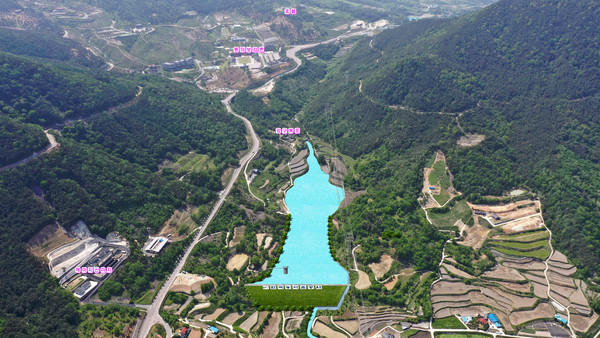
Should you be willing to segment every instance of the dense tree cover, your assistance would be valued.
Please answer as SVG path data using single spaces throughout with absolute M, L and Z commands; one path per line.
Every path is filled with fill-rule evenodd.
M 76 41 L 69 39 L 64 39 L 60 35 L 51 33 L 44 31 L 18 30 L 4 28 L 0 28 L 0 50 L 4 52 L 20 55 L 57 60 L 93 68 L 100 68 L 104 66 L 104 62 Z
M 307 51 L 312 53 L 316 56 L 324 60 L 328 60 L 332 59 L 334 55 L 338 52 L 339 48 L 339 45 L 331 43 L 329 44 L 321 44 L 307 50 Z
M 100 112 L 124 102 L 135 96 L 136 87 L 129 77 L 111 75 L 107 73 L 95 72 L 79 69 L 60 69 L 54 66 L 31 61 L 5 53 L 0 53 L 0 76 L 3 80 L 0 84 L 0 111 L 9 117 L 23 120 L 27 122 L 45 125 L 62 121 L 63 119 L 89 115 Z
M 124 290 L 122 285 L 120 283 L 113 280 L 106 280 L 101 286 L 98 290 L 98 295 L 101 300 L 106 301 L 110 300 L 112 296 L 120 296 L 122 295 Z
M 13 120 L 0 114 L 0 167 L 9 164 L 14 163 L 30 155 L 34 152 L 43 149 L 48 143 L 47 137 L 45 136 L 41 127 L 33 125 L 22 123 L 16 120 Z
M 262 0 L 223 0 L 219 1 L 205 0 L 99 0 L 85 0 L 92 4 L 100 7 L 125 21 L 141 23 L 150 22 L 154 24 L 161 23 L 170 23 L 184 17 L 184 13 L 193 10 L 202 15 L 210 14 L 217 11 L 232 10 L 248 10 L 253 6 L 270 4 L 270 1 Z
M 344 248 L 346 235 L 351 231 L 354 235 L 356 244 L 360 244 L 362 248 L 361 253 L 356 255 L 357 261 L 364 265 L 379 262 L 381 255 L 387 253 L 405 266 L 413 266 L 417 270 L 435 270 L 441 256 L 441 251 L 446 235 L 440 232 L 427 221 L 416 198 L 421 187 L 419 168 L 425 160 L 422 154 L 401 153 L 404 156 L 397 156 L 383 147 L 357 162 L 352 173 L 346 177 L 346 187 L 354 189 L 366 187 L 369 193 L 358 198 L 347 207 L 340 210 L 334 215 L 344 223 L 338 230 L 331 231 L 332 244 L 337 255 L 344 263 L 348 258 L 346 252 L 340 253 Z
M 383 68 L 363 83 L 363 91 L 369 95 L 389 104 L 408 106 L 418 110 L 431 111 L 462 111 L 476 105 L 476 100 L 482 86 L 481 81 L 470 74 L 452 68 L 451 65 L 438 58 L 430 57 L 413 57 L 404 59 Z
M 74 297 L 59 287 L 55 279 L 49 277 L 42 262 L 34 261 L 25 250 L 23 243 L 43 227 L 56 221 L 66 228 L 82 219 L 95 235 L 104 236 L 111 231 L 119 231 L 131 243 L 131 255 L 124 267 L 117 270 L 113 276 L 115 283 L 109 283 L 100 291 L 103 298 L 121 294 L 136 300 L 147 292 L 155 280 L 162 280 L 177 262 L 192 238 L 169 245 L 160 256 L 151 258 L 141 255 L 141 247 L 146 239 L 146 227 L 155 234 L 176 209 L 190 203 L 210 204 L 221 188 L 220 175 L 235 159 L 238 152 L 246 147 L 242 123 L 231 118 L 217 99 L 190 86 L 150 77 L 103 74 L 95 71 L 44 64 L 8 54 L 0 54 L 1 75 L 5 80 L 0 85 L 2 104 L 2 136 L 10 138 L 15 148 L 1 154 L 8 160 L 35 146 L 42 127 L 28 125 L 21 121 L 43 124 L 57 123 L 52 128 L 61 128 L 62 119 L 84 115 L 87 120 L 62 128 L 57 138 L 61 148 L 24 165 L 0 173 L 0 230 L 3 248 L 0 260 L 4 270 L 0 283 L 3 296 L 0 302 L 0 314 L 3 336 L 37 335 L 43 332 L 52 336 L 73 337 L 78 324 L 84 319 L 78 313 Z M 186 154 L 191 150 L 208 156 L 217 168 L 190 174 L 180 181 L 182 175 L 167 168 L 159 170 L 158 165 L 178 154 Z M 33 194 L 33 187 L 43 189 L 43 200 Z M 145 87 L 141 96 L 133 101 L 138 85 Z
M 598 165 L 600 158 L 598 134 L 600 125 L 597 112 L 600 107 L 600 101 L 596 97 L 577 101 L 528 99 L 516 99 L 510 104 L 483 105 L 474 112 L 465 116 L 466 125 L 473 130 L 484 131 L 492 135 L 479 148 L 452 152 L 449 163 L 455 175 L 457 188 L 471 195 L 488 193 L 497 194 L 524 183 L 540 193 L 545 219 L 554 233 L 553 238 L 560 250 L 569 253 L 583 274 L 592 274 L 600 264 L 599 238 L 600 210 L 598 206 L 600 186 L 600 178 L 598 174 Z
M 421 147 L 434 146 L 444 149 L 458 189 L 471 199 L 490 194 L 501 194 L 515 187 L 528 187 L 540 194 L 547 224 L 555 231 L 557 248 L 566 251 L 578 266 L 583 276 L 600 270 L 599 230 L 600 218 L 598 182 L 600 103 L 596 96 L 600 88 L 597 48 L 599 41 L 600 4 L 575 1 L 524 1 L 501 1 L 481 11 L 453 20 L 431 20 L 409 24 L 380 34 L 373 39 L 374 48 L 370 48 L 368 39 L 361 41 L 341 63 L 339 70 L 328 75 L 323 83 L 316 85 L 318 94 L 305 106 L 301 121 L 314 133 L 327 139 L 332 132 L 327 126 L 333 122 L 337 143 L 342 152 L 357 156 L 364 155 L 384 146 L 394 149 L 407 149 L 410 154 Z M 455 141 L 463 133 L 449 115 L 409 113 L 401 109 L 391 110 L 358 94 L 358 79 L 363 79 L 363 90 L 376 100 L 391 104 L 404 104 L 416 109 L 458 111 L 466 110 L 459 120 L 466 133 L 484 134 L 487 140 L 472 149 L 456 147 Z M 379 171 L 372 176 L 378 179 L 390 177 L 395 170 Z M 347 186 L 358 187 L 354 177 L 348 177 Z M 406 100 L 410 93 L 416 98 L 412 101 Z
M 422 24 L 409 24 L 408 34 L 393 40 L 389 37 L 404 28 L 395 29 L 374 39 L 374 46 L 384 52 L 381 63 L 388 63 L 391 69 L 400 68 L 396 64 L 406 61 L 405 57 L 428 58 L 434 55 L 442 61 L 445 71 L 464 73 L 466 77 L 460 76 L 456 79 L 444 83 L 428 82 L 432 87 L 439 86 L 440 92 L 453 90 L 457 85 L 472 90 L 475 83 L 481 89 L 483 98 L 505 101 L 521 96 L 574 99 L 596 94 L 600 85 L 600 70 L 597 65 L 596 47 L 600 44 L 600 28 L 595 24 L 600 18 L 600 5 L 583 3 L 579 1 L 566 1 L 559 4 L 556 0 L 535 1 L 520 0 L 516 1 L 501 1 L 481 11 L 456 19 L 433 24 L 433 28 L 414 39 L 414 33 L 424 31 Z M 433 75 L 438 71 L 425 62 L 411 64 L 408 71 L 398 72 L 399 78 L 390 87 L 371 87 L 371 91 L 391 103 L 399 99 L 382 91 L 400 92 L 410 90 L 411 76 L 421 74 L 434 79 Z M 442 101 L 433 103 L 442 104 L 446 110 L 452 110 L 452 105 L 442 96 Z M 372 84 L 381 76 L 375 73 L 369 82 Z M 421 108 L 406 102 L 415 108 Z M 430 110 L 436 110 L 434 104 Z
M 138 103 L 126 108 L 120 109 L 113 114 L 105 114 L 87 123 L 78 123 L 64 129 L 63 134 L 76 140 L 90 145 L 99 144 L 112 154 L 132 162 L 140 164 L 154 171 L 161 162 L 171 154 L 187 154 L 191 149 L 201 154 L 207 154 L 222 168 L 227 165 L 237 163 L 236 156 L 238 151 L 245 148 L 244 131 L 242 124 L 239 120 L 223 111 L 222 104 L 216 99 L 198 91 L 195 87 L 166 80 L 154 80 L 140 84 L 145 87 Z
M 0 278 L 0 324 L 0 335 L 14 337 L 25 336 L 33 336 L 45 334 L 53 336 L 76 336 L 75 326 L 80 322 L 76 298 L 58 286 L 58 281 L 47 274 L 47 268 L 28 254 L 23 243 L 36 233 L 40 228 L 53 221 L 52 209 L 34 196 L 31 191 L 21 185 L 13 171 L 0 175 L 0 215 L 1 235 L 0 244 L 4 247 L 0 252 L 0 267 L 3 272 Z

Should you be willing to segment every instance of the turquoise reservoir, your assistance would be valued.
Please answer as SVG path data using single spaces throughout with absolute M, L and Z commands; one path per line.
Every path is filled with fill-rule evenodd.
M 286 194 L 285 201 L 292 216 L 291 226 L 284 247 L 284 251 L 270 277 L 256 284 L 349 284 L 349 273 L 332 258 L 329 251 L 328 236 L 328 217 L 338 209 L 344 197 L 344 190 L 329 183 L 329 177 L 321 171 L 311 145 L 308 141 L 309 155 L 307 159 L 309 169 L 307 173 L 295 179 L 294 185 Z M 288 274 L 283 274 L 282 266 L 289 266 Z

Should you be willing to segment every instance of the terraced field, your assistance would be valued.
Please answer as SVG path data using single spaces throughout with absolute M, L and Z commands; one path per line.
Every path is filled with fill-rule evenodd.
M 539 249 L 530 251 L 524 251 L 508 249 L 495 247 L 495 251 L 496 250 L 501 253 L 509 255 L 518 256 L 529 257 L 536 258 L 542 260 L 546 260 L 550 254 L 550 250 L 546 248 Z
M 529 242 L 533 242 L 543 240 L 547 240 L 549 236 L 548 232 L 544 230 L 539 231 L 529 232 L 526 233 L 511 235 L 496 236 L 491 239 L 496 240 L 515 242 L 522 242 L 526 243 Z
M 586 332 L 598 317 L 591 309 L 584 294 L 581 281 L 571 278 L 576 270 L 561 253 L 555 251 L 553 255 L 549 241 L 549 231 L 540 230 L 497 235 L 487 239 L 483 247 L 491 249 L 497 261 L 496 266 L 479 276 L 461 270 L 466 262 L 464 257 L 454 257 L 446 250 L 446 258 L 440 269 L 442 279 L 433 285 L 431 291 L 431 302 L 435 318 L 445 318 L 456 315 L 465 316 L 486 315 L 493 312 L 497 315 L 507 332 L 516 334 L 525 324 L 529 325 L 553 319 L 555 314 L 559 314 L 565 318 L 570 314 L 572 328 L 577 332 Z M 520 201 L 507 206 L 500 205 L 475 207 L 488 213 L 496 212 L 504 216 L 526 214 L 524 218 L 531 218 L 532 209 L 538 206 L 537 201 Z M 433 222 L 439 221 L 436 214 L 428 213 Z M 450 264 L 461 260 L 461 264 Z M 457 242 L 464 245 L 469 241 Z M 451 220 L 445 219 L 447 225 Z M 514 219 L 516 224 L 520 219 Z M 464 203 L 469 207 L 475 206 Z M 444 218 L 450 216 L 442 214 Z M 539 213 L 539 219 L 543 221 Z

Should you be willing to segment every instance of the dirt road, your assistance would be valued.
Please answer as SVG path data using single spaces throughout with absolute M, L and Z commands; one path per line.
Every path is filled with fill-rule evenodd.
M 173 283 L 185 264 L 188 257 L 192 250 L 202 237 L 204 232 L 219 210 L 232 188 L 239 175 L 248 162 L 257 155 L 260 149 L 259 140 L 249 120 L 244 117 L 237 114 L 232 110 L 229 103 L 236 93 L 234 92 L 222 101 L 228 112 L 241 119 L 244 123 L 249 134 L 250 134 L 252 142 L 250 151 L 240 160 L 240 166 L 236 168 L 230 178 L 226 187 L 203 224 L 199 228 L 192 243 L 187 249 L 175 268 L 164 284 L 151 304 L 142 323 L 138 337 L 145 338 L 154 324 L 158 323 L 164 326 L 167 332 L 167 338 L 173 337 L 171 329 L 159 314 L 160 307 Z

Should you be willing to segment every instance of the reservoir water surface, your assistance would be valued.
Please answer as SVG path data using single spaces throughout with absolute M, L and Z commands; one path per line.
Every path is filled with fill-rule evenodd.
M 329 176 L 322 172 L 315 156 L 311 144 L 307 141 L 309 152 L 307 160 L 309 168 L 308 172 L 294 180 L 294 186 L 287 192 L 285 200 L 292 217 L 291 226 L 284 247 L 284 251 L 270 277 L 256 284 L 349 284 L 349 276 L 347 271 L 333 259 L 329 252 L 328 235 L 328 217 L 338 209 L 344 197 L 344 190 L 329 183 Z M 288 266 L 288 274 L 283 274 L 282 266 Z

